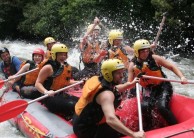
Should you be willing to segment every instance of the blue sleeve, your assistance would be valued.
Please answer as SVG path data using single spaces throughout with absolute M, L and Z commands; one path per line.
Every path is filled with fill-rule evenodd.
M 14 61 L 12 61 L 15 66 L 17 73 L 19 71 L 21 63 L 22 63 L 19 58 L 18 58 L 14 56 L 12 60 Z

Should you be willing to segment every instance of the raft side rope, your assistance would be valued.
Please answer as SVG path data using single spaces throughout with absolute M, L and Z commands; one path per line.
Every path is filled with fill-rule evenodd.
M 194 131 L 194 128 L 190 128 L 192 129 L 185 130 L 171 135 L 163 137 L 166 138 L 170 138 L 178 135 L 192 131 Z
M 51 138 L 52 136 L 53 135 L 49 133 L 45 134 L 38 129 L 37 129 L 31 125 L 31 124 L 27 122 L 23 115 L 26 111 L 24 111 L 24 112 L 20 114 L 26 126 L 37 134 L 41 136 L 43 136 L 47 138 Z

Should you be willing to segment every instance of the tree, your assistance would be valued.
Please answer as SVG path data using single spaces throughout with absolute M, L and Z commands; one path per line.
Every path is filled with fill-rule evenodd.
M 160 44 L 169 50 L 176 48 L 177 52 L 191 49 L 192 45 L 188 46 L 185 40 L 193 40 L 193 32 L 188 28 L 193 28 L 194 16 L 194 4 L 193 0 L 117 0 L 48 0 L 31 0 L 25 1 L 21 0 L 9 1 L 4 0 L 0 2 L 0 29 L 1 33 L 0 38 L 13 37 L 15 37 L 19 35 L 26 39 L 33 39 L 37 38 L 41 40 L 48 36 L 52 36 L 62 42 L 72 41 L 73 39 L 78 37 L 85 32 L 86 27 L 91 23 L 96 16 L 101 19 L 102 23 L 110 29 L 122 29 L 124 32 L 124 37 L 130 40 L 131 43 L 140 38 L 144 38 L 150 40 L 154 40 L 158 30 L 162 17 L 161 15 L 165 12 L 169 12 L 159 40 Z
M 165 45 L 165 47 L 170 47 L 168 48 L 177 52 L 183 52 L 184 54 L 188 52 L 188 49 L 194 49 L 187 44 L 189 43 L 185 43 L 186 39 L 193 40 L 193 33 L 189 31 L 191 30 L 188 28 L 191 28 L 194 24 L 194 4 L 193 0 L 175 0 L 177 1 L 169 0 L 152 0 L 152 4 L 157 8 L 156 17 L 159 13 L 160 14 L 165 11 L 166 12 L 168 12 L 167 20 L 165 24 L 166 24 L 166 27 L 163 33 L 162 39 L 164 40 L 162 45 Z

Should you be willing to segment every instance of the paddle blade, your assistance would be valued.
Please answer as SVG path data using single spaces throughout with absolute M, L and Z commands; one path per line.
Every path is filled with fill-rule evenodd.
M 14 100 L 16 101 L 12 101 L 1 106 L 0 109 L 0 122 L 2 122 L 10 119 L 18 115 L 25 110 L 28 105 L 28 104 L 29 103 L 24 100 Z

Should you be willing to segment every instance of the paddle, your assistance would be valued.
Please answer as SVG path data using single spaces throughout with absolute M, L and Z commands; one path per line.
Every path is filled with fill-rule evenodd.
M 138 110 L 139 124 L 139 131 L 143 131 L 143 127 L 142 118 L 142 113 L 141 108 L 140 97 L 139 84 L 140 83 L 136 83 L 136 92 L 137 98 Z
M 110 31 L 102 22 L 101 23 L 99 19 L 99 25 L 107 31 L 109 32 Z M 96 25 L 94 24 L 90 30 L 86 32 L 85 36 L 89 35 L 94 29 Z M 98 19 L 98 17 L 94 17 L 97 19 Z
M 162 30 L 166 17 L 167 12 L 165 12 L 164 14 L 163 12 L 163 17 L 161 22 L 160 25 L 159 29 L 155 38 L 154 44 L 157 45 L 158 40 Z
M 182 83 L 182 81 L 178 80 L 174 80 L 166 78 L 156 77 L 154 76 L 142 75 L 143 79 L 144 78 L 152 79 L 165 81 L 174 82 Z M 187 81 L 187 84 L 194 84 L 194 81 Z
M 15 79 L 22 76 L 27 74 L 36 70 L 38 70 L 38 68 L 37 68 L 30 70 L 20 74 L 14 76 L 13 78 L 4 80 L 0 80 L 0 88 L 2 88 L 5 82 L 7 82 L 13 79 Z
M 38 98 L 30 101 L 28 102 L 25 100 L 15 100 L 5 104 L 0 107 L 0 122 L 2 122 L 12 118 L 23 112 L 27 107 L 29 105 L 37 101 L 39 101 L 49 96 L 50 95 L 46 94 L 45 95 Z M 54 94 L 55 94 L 68 89 L 75 86 L 80 84 L 84 82 L 85 81 L 80 81 L 78 82 L 73 84 L 60 89 L 54 92 Z
M 92 33 L 95 27 L 96 25 L 97 27 L 97 24 L 93 24 L 93 25 L 90 30 L 87 30 L 86 34 L 83 36 L 85 37 Z M 96 20 L 99 18 L 95 17 Z
M 101 28 L 103 28 L 107 31 L 110 32 L 109 28 L 108 28 L 101 22 L 98 24 L 103 27 Z

